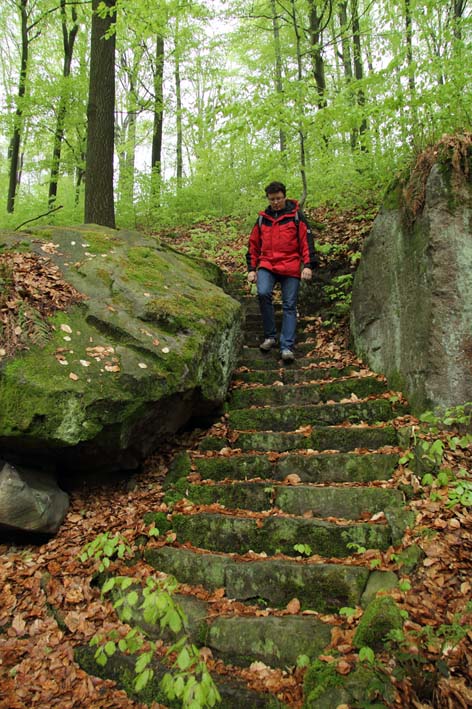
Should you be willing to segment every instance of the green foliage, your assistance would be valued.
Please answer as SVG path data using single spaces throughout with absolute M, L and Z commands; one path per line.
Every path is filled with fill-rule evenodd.
M 156 644 L 146 639 L 145 634 L 136 622 L 137 614 L 149 625 L 159 625 L 162 631 L 169 628 L 173 635 L 180 636 L 167 650 L 167 656 L 176 654 L 176 658 L 171 665 L 171 671 L 165 674 L 161 681 L 161 687 L 170 700 L 177 699 L 182 700 L 182 706 L 194 709 L 202 709 L 215 706 L 220 700 L 220 696 L 206 665 L 195 645 L 189 642 L 187 635 L 183 632 L 187 622 L 185 614 L 173 597 L 178 584 L 173 577 L 162 579 L 147 578 L 145 586 L 141 588 L 133 577 L 125 576 L 109 577 L 102 587 L 102 594 L 113 593 L 113 605 L 121 619 L 134 627 L 116 643 L 117 637 L 116 631 L 106 637 L 100 634 L 95 636 L 90 644 L 97 647 L 95 659 L 99 665 L 105 665 L 107 661 L 117 650 L 138 654 L 135 666 L 134 689 L 138 692 L 142 691 L 155 674 L 151 665 L 156 653 Z
M 339 609 L 339 614 L 347 617 L 348 618 L 354 617 L 355 616 L 357 612 L 356 608 L 348 607 L 343 607 Z
M 356 542 L 350 542 L 348 543 L 347 544 L 347 548 L 352 549 L 355 553 L 362 554 L 366 552 L 366 547 Z
M 337 309 L 339 313 L 348 312 L 351 304 L 351 298 L 353 275 L 351 274 L 344 274 L 333 278 L 330 284 L 323 286 L 323 293 L 328 300 L 336 304 Z
M 311 556 L 312 552 L 312 547 L 308 544 L 298 543 L 294 545 L 293 549 L 303 555 L 310 556 Z
M 83 548 L 79 556 L 79 560 L 83 563 L 91 559 L 98 563 L 98 569 L 101 573 L 109 567 L 112 559 L 124 559 L 126 555 L 131 556 L 132 550 L 125 537 L 120 534 L 112 535 L 108 532 L 99 534 L 92 542 L 86 544 Z
M 375 653 L 371 648 L 367 646 L 362 646 L 359 651 L 359 661 L 367 663 L 371 665 L 375 663 Z

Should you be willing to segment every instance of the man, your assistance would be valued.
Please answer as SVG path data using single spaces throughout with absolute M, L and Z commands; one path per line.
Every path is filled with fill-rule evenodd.
M 285 185 L 280 182 L 272 182 L 264 189 L 270 205 L 265 210 L 259 213 L 259 217 L 250 234 L 247 256 L 248 274 L 248 283 L 257 283 L 257 290 L 264 331 L 264 339 L 259 346 L 261 350 L 267 352 L 273 347 L 278 346 L 273 304 L 273 290 L 277 282 L 281 283 L 283 316 L 279 342 L 282 361 L 293 362 L 297 319 L 297 303 L 300 280 L 311 281 L 314 264 L 314 250 L 312 234 L 303 214 L 299 209 L 297 200 L 287 199 Z

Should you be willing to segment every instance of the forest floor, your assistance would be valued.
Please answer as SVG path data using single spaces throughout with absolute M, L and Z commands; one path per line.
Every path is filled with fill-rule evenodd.
M 87 675 L 74 661 L 74 647 L 87 643 L 97 633 L 121 627 L 110 602 L 102 597 L 92 581 L 95 568 L 78 560 L 84 546 L 102 532 L 122 533 L 131 545 L 150 528 L 142 519 L 147 510 L 167 512 L 161 485 L 174 452 L 195 446 L 203 434 L 202 430 L 178 435 L 148 460 L 142 471 L 131 479 L 105 485 L 83 487 L 72 492 L 70 509 L 56 537 L 40 545 L 4 543 L 0 545 L 0 709 L 50 708 L 137 709 L 146 706 L 131 699 L 112 682 Z M 416 541 L 426 555 L 414 575 L 412 587 L 392 592 L 408 612 L 404 641 L 395 652 L 381 657 L 385 672 L 392 674 L 397 692 L 396 707 L 455 707 L 472 707 L 472 549 L 472 517 L 469 507 L 459 504 L 451 506 L 447 486 L 431 486 L 421 495 L 421 481 L 405 468 L 399 472 L 418 492 L 412 503 L 417 515 L 415 528 L 408 532 L 409 542 Z M 346 264 L 353 263 L 372 221 L 355 213 L 338 215 L 321 209 L 311 216 L 321 225 L 320 238 L 330 256 L 321 253 L 321 260 L 331 258 L 333 253 Z M 254 690 L 277 692 L 290 707 L 301 708 L 303 669 L 265 673 L 257 668 L 237 671 Z M 207 223 L 195 228 L 181 229 L 161 234 L 178 249 L 196 254 L 197 235 L 211 237 L 218 231 L 219 223 Z M 361 613 L 360 609 L 340 627 L 333 646 L 338 657 L 344 655 L 345 664 L 338 663 L 341 672 L 349 672 L 353 659 L 352 634 Z M 208 255 L 226 270 L 244 272 L 243 252 L 248 235 L 236 233 L 229 249 Z M 438 431 L 435 435 L 444 442 L 443 465 L 453 470 L 472 470 L 470 447 L 451 449 L 447 444 L 451 431 Z M 340 319 L 336 326 L 331 322 L 320 336 L 320 346 L 329 349 L 334 340 L 347 350 L 347 319 Z M 395 568 L 393 555 L 383 560 L 382 568 Z

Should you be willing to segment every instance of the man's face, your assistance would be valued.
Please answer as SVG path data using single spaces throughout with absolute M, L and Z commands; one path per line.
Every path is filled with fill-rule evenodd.
M 286 197 L 282 191 L 273 193 L 269 193 L 267 196 L 269 202 L 271 206 L 275 211 L 279 211 L 285 208 L 286 201 Z

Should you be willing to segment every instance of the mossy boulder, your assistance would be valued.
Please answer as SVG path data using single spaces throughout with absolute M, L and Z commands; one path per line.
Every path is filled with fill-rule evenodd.
M 403 619 L 399 608 L 393 599 L 388 596 L 378 596 L 371 601 L 367 607 L 360 621 L 354 636 L 354 646 L 360 648 L 366 646 L 376 650 L 381 650 L 386 636 L 391 630 L 400 630 L 403 626 Z
M 134 232 L 87 225 L 80 227 L 39 228 L 25 232 L 0 234 L 0 253 L 10 253 L 24 249 L 56 265 L 60 278 L 78 291 L 83 298 L 66 310 L 58 310 L 44 319 L 40 343 L 28 339 L 26 348 L 12 356 L 0 356 L 0 447 L 20 459 L 52 459 L 67 471 L 134 469 L 157 444 L 180 427 L 193 415 L 206 415 L 224 402 L 241 335 L 241 306 L 220 288 L 224 277 L 216 266 L 180 254 L 155 238 Z
M 469 166 L 471 151 L 469 139 L 462 144 L 460 137 L 445 136 L 435 151 L 436 162 L 425 171 L 426 160 L 418 159 L 418 169 L 412 173 L 409 186 L 402 193 L 397 184 L 392 187 L 364 245 L 362 257 L 354 279 L 352 296 L 351 329 L 355 350 L 374 371 L 386 374 L 390 387 L 404 390 L 414 412 L 459 405 L 472 399 L 472 351 L 470 325 L 472 314 L 472 288 L 470 276 L 472 264 L 471 220 L 472 208 L 472 185 Z M 410 203 L 404 197 L 410 195 Z

